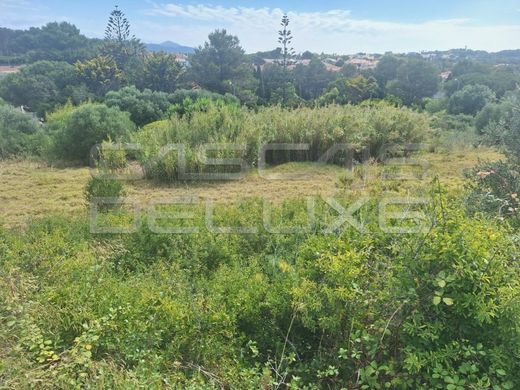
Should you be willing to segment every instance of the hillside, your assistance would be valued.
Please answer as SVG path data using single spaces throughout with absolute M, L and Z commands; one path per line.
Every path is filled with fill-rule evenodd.
M 168 53 L 177 54 L 190 54 L 194 52 L 194 48 L 178 44 L 170 41 L 168 41 L 158 44 L 148 43 L 145 45 L 148 50 L 152 52 L 158 52 L 163 51 Z

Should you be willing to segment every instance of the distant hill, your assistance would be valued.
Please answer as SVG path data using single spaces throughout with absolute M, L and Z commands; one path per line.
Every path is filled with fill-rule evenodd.
M 195 49 L 193 47 L 185 46 L 179 44 L 171 41 L 167 41 L 159 44 L 155 44 L 151 43 L 146 45 L 147 49 L 152 52 L 156 52 L 163 51 L 169 53 L 175 53 L 188 54 L 193 53 Z

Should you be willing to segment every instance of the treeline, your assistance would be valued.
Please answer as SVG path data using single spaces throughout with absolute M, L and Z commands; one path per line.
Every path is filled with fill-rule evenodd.
M 515 90 L 520 80 L 520 67 L 511 65 L 498 66 L 465 60 L 449 66 L 451 73 L 440 74 L 446 70 L 445 65 L 424 59 L 421 55 L 384 55 L 374 69 L 361 69 L 339 58 L 332 72 L 320 56 L 309 52 L 295 56 L 290 46 L 292 35 L 286 45 L 270 52 L 247 55 L 241 46 L 238 37 L 230 35 L 224 30 L 217 30 L 210 34 L 207 41 L 181 64 L 174 55 L 163 53 L 148 53 L 141 41 L 131 34 L 130 23 L 117 7 L 111 14 L 104 40 L 90 40 L 82 35 L 76 27 L 66 23 L 50 23 L 44 27 L 21 31 L 2 29 L 0 33 L 0 55 L 18 57 L 31 64 L 23 67 L 19 73 L 5 76 L 0 85 L 0 96 L 11 105 L 22 106 L 41 117 L 69 101 L 76 105 L 86 101 L 104 101 L 108 93 L 126 87 L 134 87 L 142 92 L 146 90 L 169 93 L 182 89 L 203 89 L 223 95 L 231 94 L 250 107 L 279 104 L 290 107 L 336 104 L 357 104 L 368 99 L 384 99 L 396 105 L 405 105 L 436 112 L 447 109 L 450 114 L 474 115 L 486 104 L 502 98 L 510 91 Z M 462 91 L 476 100 L 475 104 L 460 102 Z M 266 63 L 268 57 L 274 60 Z
M 90 39 L 81 34 L 78 28 L 71 24 L 66 22 L 51 22 L 42 27 L 33 27 L 27 30 L 14 30 L 0 27 L 0 65 L 17 65 L 35 62 L 40 60 L 63 61 L 71 63 L 93 57 L 100 45 L 102 41 L 98 39 Z
M 219 29 L 210 34 L 207 42 L 188 58 L 188 64 L 182 64 L 172 55 L 165 53 L 148 53 L 139 39 L 132 35 L 130 24 L 121 10 L 117 8 L 110 15 L 104 40 L 97 42 L 89 58 L 71 57 L 62 61 L 40 60 L 24 66 L 18 72 L 4 77 L 0 82 L 0 103 L 23 108 L 3 107 L 0 113 L 0 158 L 22 155 L 44 156 L 49 149 L 53 151 L 52 159 L 59 157 L 67 160 L 84 162 L 89 159 L 82 148 L 82 154 L 66 155 L 55 146 L 60 144 L 58 135 L 73 127 L 65 124 L 65 118 L 78 111 L 78 116 L 93 115 L 98 120 L 83 132 L 64 135 L 64 139 L 88 143 L 90 147 L 109 138 L 130 139 L 135 129 L 152 128 L 159 133 L 164 129 L 161 120 L 181 121 L 180 128 L 190 128 L 189 133 L 203 135 L 218 131 L 210 142 L 234 142 L 247 126 L 231 112 L 239 112 L 251 122 L 265 115 L 261 107 L 280 106 L 286 109 L 276 115 L 287 117 L 296 109 L 300 119 L 312 116 L 306 109 L 337 105 L 360 105 L 383 108 L 407 106 L 417 111 L 432 114 L 434 129 L 460 132 L 471 142 L 500 143 L 501 124 L 511 117 L 519 97 L 520 68 L 516 66 L 497 66 L 465 60 L 457 63 L 440 78 L 440 67 L 418 55 L 401 56 L 389 54 L 382 56 L 374 69 L 361 70 L 339 59 L 335 66 L 341 71 L 330 72 L 320 56 L 307 52 L 296 56 L 290 46 L 293 38 L 289 28 L 289 19 L 284 17 L 280 34 L 280 47 L 272 52 L 246 55 L 237 38 Z M 85 49 L 89 42 L 73 26 L 62 23 L 48 25 L 31 33 L 38 37 L 46 31 L 67 40 L 55 38 L 65 49 L 62 54 L 74 47 Z M 229 138 L 221 118 L 228 116 L 231 124 L 243 127 L 230 131 Z M 125 131 L 113 135 L 113 121 L 124 124 Z M 306 142 L 308 136 L 294 133 L 291 142 Z M 331 136 L 315 130 L 309 132 L 308 137 Z M 264 140 L 261 132 L 252 138 L 252 145 Z M 45 126 L 20 111 L 32 112 Z M 358 115 L 361 119 L 370 110 L 359 110 Z M 270 141 L 284 142 L 282 138 L 266 137 Z M 275 61 L 267 63 L 263 57 L 274 57 Z M 343 131 L 346 125 L 340 122 L 337 127 Z M 164 136 L 171 140 L 172 134 L 165 131 Z M 306 64 L 296 61 L 306 59 Z

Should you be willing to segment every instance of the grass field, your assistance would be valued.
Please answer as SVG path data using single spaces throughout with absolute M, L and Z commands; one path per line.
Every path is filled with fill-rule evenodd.
M 290 163 L 268 170 L 268 175 L 281 180 L 269 180 L 253 171 L 240 181 L 218 182 L 180 183 L 168 185 L 161 185 L 148 181 L 129 182 L 125 184 L 128 196 L 145 205 L 152 200 L 161 200 L 174 197 L 189 196 L 213 200 L 217 202 L 231 202 L 247 198 L 262 197 L 275 202 L 305 196 L 333 196 L 354 188 L 358 191 L 377 191 L 381 189 L 379 178 L 384 168 L 380 165 L 371 165 L 365 176 L 359 175 L 345 181 L 348 176 L 343 168 L 332 166 L 315 166 L 303 163 Z M 84 187 L 90 175 L 89 168 L 54 168 L 37 163 L 25 161 L 2 161 L 0 165 L 0 220 L 8 227 L 24 226 L 30 219 L 46 215 L 70 215 L 86 213 L 86 206 L 83 194 Z M 429 153 L 416 158 L 428 163 L 429 167 L 427 173 L 429 177 L 438 176 L 443 184 L 454 189 L 462 187 L 464 170 L 475 166 L 479 160 L 497 160 L 501 155 L 491 149 L 484 148 L 445 153 Z M 426 179 L 421 183 L 408 182 L 397 185 L 393 184 L 386 190 L 399 191 L 418 191 L 417 185 L 423 187 L 429 183 Z M 296 180 L 287 180 L 282 177 L 287 173 L 310 173 Z

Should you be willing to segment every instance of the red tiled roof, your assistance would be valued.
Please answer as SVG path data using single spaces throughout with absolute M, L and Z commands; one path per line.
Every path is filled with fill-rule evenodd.
M 0 66 L 0 73 L 4 73 L 2 74 L 9 73 L 16 73 L 20 68 L 20 66 Z

